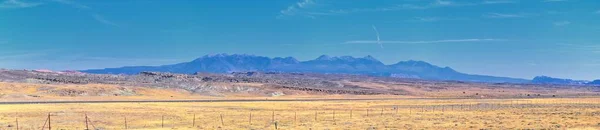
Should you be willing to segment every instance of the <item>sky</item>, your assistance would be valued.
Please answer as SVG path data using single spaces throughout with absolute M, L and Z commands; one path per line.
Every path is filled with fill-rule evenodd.
M 463 73 L 512 77 L 530 79 L 538 75 L 586 80 L 600 79 L 600 1 L 591 0 L 364 0 L 0 0 L 0 68 L 21 69 L 77 70 L 140 65 L 162 65 L 189 61 L 207 54 L 227 53 L 232 54 L 249 54 L 273 57 L 283 57 L 292 56 L 302 61 L 314 59 L 321 55 L 362 57 L 371 55 L 387 65 L 406 60 L 421 60 L 443 67 L 448 66 Z

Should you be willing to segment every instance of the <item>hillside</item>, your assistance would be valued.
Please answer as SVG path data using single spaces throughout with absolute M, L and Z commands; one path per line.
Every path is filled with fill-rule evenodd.
M 251 72 L 224 74 L 216 73 L 180 74 L 152 72 L 143 72 L 133 75 L 120 75 L 46 72 L 22 70 L 0 70 L 0 82 L 5 82 L 10 84 L 0 84 L 0 89 L 5 89 L 4 93 L 0 94 L 0 98 L 6 98 L 10 97 L 32 99 L 37 99 L 41 97 L 55 96 L 72 97 L 100 97 L 131 96 L 172 97 L 206 96 L 211 97 L 232 97 L 240 96 L 247 97 L 300 96 L 363 95 L 385 95 L 423 97 L 441 97 L 481 98 L 500 97 L 504 98 L 525 97 L 549 97 L 558 96 L 563 97 L 587 95 L 595 95 L 599 88 L 588 86 L 575 87 L 566 85 L 516 84 L 504 83 L 480 83 L 447 81 L 425 80 L 358 75 L 306 73 Z

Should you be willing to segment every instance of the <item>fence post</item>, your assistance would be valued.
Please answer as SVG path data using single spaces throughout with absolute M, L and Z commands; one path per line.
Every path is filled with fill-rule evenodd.
M 272 122 L 275 122 L 274 114 L 274 110 L 272 110 Z
M 193 126 L 191 127 L 196 127 L 195 124 L 195 118 L 196 120 L 195 116 L 196 117 L 194 113 L 193 115 Z
M 87 113 L 86 115 L 85 113 L 85 118 L 86 130 L 89 130 L 88 119 Z
M 439 105 L 441 106 L 441 111 L 442 113 L 445 112 L 445 107 L 447 106 L 443 105 Z
M 128 128 L 127 122 L 127 118 L 125 117 L 124 116 L 125 124 L 125 129 L 127 130 Z
M 249 118 L 249 124 L 252 125 L 252 113 L 250 111 Z
M 334 126 L 336 124 L 335 115 L 335 109 L 333 112 L 333 118 Z
M 161 128 L 164 128 L 164 115 L 162 115 L 161 118 Z
M 350 118 L 352 118 L 353 114 L 353 109 L 351 109 L 350 112 Z
M 51 120 L 50 113 L 48 113 L 48 126 L 49 130 L 51 130 Z
M 16 126 L 17 130 L 19 130 L 19 127 L 18 118 L 16 118 Z
M 224 126 L 223 115 L 221 113 L 220 116 L 222 126 Z
M 318 111 L 315 111 L 315 121 L 317 121 L 317 119 Z

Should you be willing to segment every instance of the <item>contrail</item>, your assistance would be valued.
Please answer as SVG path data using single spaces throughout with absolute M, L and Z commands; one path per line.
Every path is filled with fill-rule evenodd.
M 375 25 L 372 25 L 372 27 L 376 33 L 377 39 L 377 44 L 379 44 L 382 49 L 384 48 L 380 40 L 380 35 Z

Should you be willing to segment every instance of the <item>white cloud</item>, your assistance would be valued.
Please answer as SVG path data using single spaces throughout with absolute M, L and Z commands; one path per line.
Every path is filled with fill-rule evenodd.
M 43 4 L 41 3 L 33 3 L 23 2 L 19 0 L 6 0 L 0 3 L 0 9 L 7 9 L 22 8 L 26 8 L 38 6 Z
M 18 59 L 22 60 L 25 59 L 35 57 L 47 55 L 44 53 L 23 53 L 21 54 L 6 54 L 0 55 L 0 60 Z
M 542 2 L 564 2 L 569 0 L 545 0 Z
M 470 2 L 458 2 L 447 0 L 436 0 L 429 3 L 421 4 L 406 3 L 396 4 L 390 4 L 387 6 L 367 8 L 356 8 L 334 9 L 328 9 L 318 8 L 322 10 L 314 9 L 315 5 L 320 5 L 314 0 L 303 0 L 293 5 L 289 6 L 285 9 L 280 11 L 280 15 L 277 17 L 286 16 L 292 16 L 296 15 L 309 17 L 312 18 L 316 16 L 345 14 L 365 12 L 384 12 L 388 11 L 409 10 L 420 10 L 436 8 L 449 7 L 472 6 L 484 5 L 499 4 L 504 4 L 517 3 L 511 0 L 486 0 L 478 2 L 468 3 Z M 325 5 L 336 5 L 334 3 L 329 3 Z M 314 8 L 308 8 L 312 6 Z M 334 7 L 336 6 L 329 6 Z
M 501 39 L 451 39 L 449 40 L 442 40 L 424 41 L 380 41 L 380 43 L 393 44 L 424 44 L 443 43 L 451 43 L 470 42 L 481 42 L 500 41 L 505 41 Z M 377 41 L 347 41 L 343 43 L 341 44 L 375 44 L 379 42 Z
M 316 3 L 312 0 L 306 0 L 296 3 L 298 7 L 303 8 L 312 4 L 314 4 Z
M 71 6 L 78 9 L 91 9 L 90 7 L 85 5 L 81 4 L 68 0 L 50 0 L 52 1 L 63 4 Z
M 111 21 L 106 19 L 102 16 L 98 14 L 92 13 L 91 8 L 91 7 L 75 2 L 71 0 L 46 0 L 48 1 L 55 2 L 61 4 L 67 5 L 77 9 L 84 9 L 88 10 L 93 18 L 97 21 L 104 24 L 114 26 L 118 26 L 118 25 Z M 42 4 L 43 3 L 32 3 L 24 2 L 20 0 L 6 0 L 0 3 L 0 9 L 7 8 L 26 8 L 38 6 Z M 298 6 L 303 6 L 303 7 L 310 3 L 310 2 L 306 3 L 299 3 Z M 313 1 L 311 0 L 304 0 L 307 1 Z
M 526 14 L 511 14 L 495 13 L 487 13 L 489 14 L 485 14 L 484 17 L 491 18 L 521 18 L 529 16 Z
M 481 3 L 483 4 L 508 4 L 517 3 L 516 1 L 508 0 L 486 0 Z
M 567 12 L 563 11 L 559 11 L 549 10 L 551 11 L 546 11 L 547 14 L 554 15 L 567 14 Z
M 571 24 L 571 22 L 569 21 L 559 21 L 552 23 L 556 26 L 565 26 Z
M 117 24 L 113 23 L 113 22 L 106 19 L 100 15 L 96 14 L 95 14 L 93 15 L 92 15 L 95 20 L 101 23 L 108 25 L 114 26 L 118 26 Z
M 438 0 L 437 0 L 433 3 L 437 5 L 442 5 L 446 6 L 456 4 L 450 1 Z
M 425 22 L 433 22 L 438 21 L 441 19 L 437 17 L 416 17 L 412 20 L 410 21 Z
M 285 15 L 289 16 L 298 15 L 299 13 L 303 13 L 300 11 L 304 8 L 310 7 L 310 6 L 315 4 L 316 2 L 313 0 L 303 0 L 301 1 L 289 6 L 285 9 L 280 11 L 280 16 L 285 16 Z
M 560 52 L 570 53 L 575 52 L 581 52 L 596 53 L 600 54 L 600 46 L 599 44 L 589 43 L 558 43 L 557 46 L 560 46 L 560 49 L 552 49 L 547 51 Z

